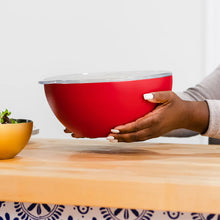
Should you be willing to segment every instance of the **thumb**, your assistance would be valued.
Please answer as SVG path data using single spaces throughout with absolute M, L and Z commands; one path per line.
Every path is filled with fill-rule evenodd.
M 175 94 L 171 91 L 161 91 L 163 92 L 159 92 L 147 93 L 143 95 L 144 100 L 146 100 L 153 103 L 165 103 L 171 101 L 174 95 Z

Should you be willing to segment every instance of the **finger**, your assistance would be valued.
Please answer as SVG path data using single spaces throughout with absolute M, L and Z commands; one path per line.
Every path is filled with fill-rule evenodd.
M 143 95 L 143 98 L 148 101 L 154 103 L 164 103 L 168 102 L 172 100 L 174 96 L 174 93 L 171 91 L 161 91 L 163 92 L 159 92 L 147 93 Z
M 124 125 L 118 126 L 111 130 L 112 133 L 117 134 L 119 133 L 122 134 L 136 132 L 142 130 L 146 128 L 148 128 L 152 125 L 154 118 L 151 117 L 151 118 L 146 115 L 146 116 L 143 117 L 136 120 L 136 121 L 128 123 Z
M 115 136 L 110 135 L 106 138 L 109 142 L 113 143 L 117 143 L 119 141 L 113 137 Z
M 66 127 L 64 130 L 65 133 L 71 133 L 73 132 L 68 129 Z
M 129 132 L 135 131 L 136 127 L 136 120 L 135 122 L 131 122 L 124 125 L 122 125 L 118 126 L 113 129 L 111 129 L 112 134 L 113 133 L 117 133 L 115 134 L 120 133 L 131 133 Z
M 120 142 L 131 142 L 144 141 L 148 139 L 152 138 L 151 132 L 150 129 L 146 128 L 148 129 L 146 129 L 139 131 L 131 133 L 123 134 L 111 134 L 108 138 L 107 136 L 107 140 L 111 141 L 116 140 Z

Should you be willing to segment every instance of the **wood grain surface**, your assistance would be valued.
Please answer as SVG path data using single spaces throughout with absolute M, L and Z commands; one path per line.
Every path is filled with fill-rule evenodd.
M 78 140 L 71 139 L 66 140 L 46 139 L 32 139 L 21 153 L 13 159 L 0 161 L 0 201 L 14 201 L 44 203 L 78 205 L 106 207 L 113 207 L 175 211 L 213 213 L 220 213 L 220 146 L 216 145 L 212 145 L 156 144 L 144 142 L 125 144 L 127 143 L 117 143 L 113 144 L 106 141 L 82 139 Z

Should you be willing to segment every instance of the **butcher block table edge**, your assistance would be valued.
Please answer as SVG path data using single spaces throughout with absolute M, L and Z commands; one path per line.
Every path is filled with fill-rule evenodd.
M 14 159 L 0 161 L 0 201 L 7 201 L 71 205 L 82 205 L 86 206 L 130 208 L 137 209 L 211 213 L 220 213 L 220 146 L 216 145 L 211 146 L 205 145 L 164 144 L 142 143 L 135 143 L 127 145 L 113 144 L 102 141 L 90 140 L 32 139 L 23 151 Z M 185 176 L 177 175 L 176 177 L 172 175 L 172 169 L 168 170 L 168 175 L 157 176 L 156 174 L 152 173 L 141 175 L 133 175 L 134 170 L 133 166 L 139 169 L 148 170 L 151 165 L 153 172 L 155 167 L 161 166 L 161 170 L 170 167 L 175 170 L 177 165 L 182 173 L 189 165 L 189 172 L 198 170 L 198 179 L 193 175 Z M 117 163 L 121 164 L 122 168 L 118 174 L 118 170 Z M 143 150 L 143 160 L 138 160 Z M 193 157 L 194 153 L 198 155 L 196 151 L 200 152 L 200 156 Z M 129 174 L 130 171 L 131 175 L 124 175 L 123 170 Z M 107 172 L 101 172 L 103 166 Z M 132 151 L 136 159 L 133 160 Z M 155 170 L 159 172 L 160 167 Z M 140 151 L 140 155 L 135 154 Z M 208 173 L 206 169 L 211 169 Z M 105 151 L 108 153 L 106 158 Z M 60 158 L 64 160 L 55 160 Z M 180 148 L 181 152 L 177 153 Z M 113 155 L 113 159 L 109 158 Z

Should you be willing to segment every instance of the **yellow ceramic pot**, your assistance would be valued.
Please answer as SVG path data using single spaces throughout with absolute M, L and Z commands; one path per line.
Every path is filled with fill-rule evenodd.
M 30 120 L 21 119 L 17 120 L 20 123 L 16 124 L 0 124 L 0 159 L 8 159 L 12 158 L 18 154 L 25 146 L 28 142 L 31 136 L 32 131 L 33 127 L 33 122 Z

